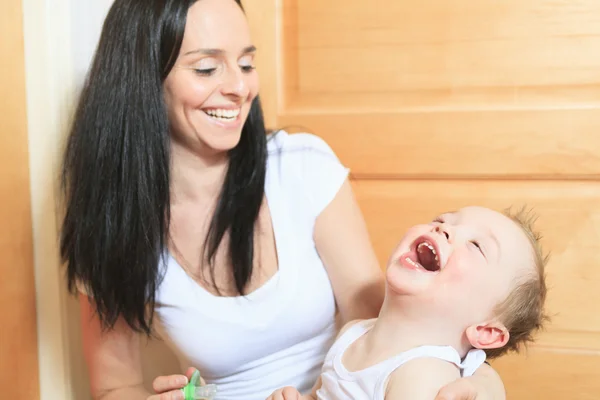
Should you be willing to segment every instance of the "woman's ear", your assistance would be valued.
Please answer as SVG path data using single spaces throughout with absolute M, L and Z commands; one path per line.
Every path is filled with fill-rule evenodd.
M 510 336 L 508 331 L 504 325 L 498 321 L 490 321 L 483 323 L 467 327 L 466 334 L 470 344 L 475 348 L 482 349 L 494 349 L 503 347 L 508 341 Z

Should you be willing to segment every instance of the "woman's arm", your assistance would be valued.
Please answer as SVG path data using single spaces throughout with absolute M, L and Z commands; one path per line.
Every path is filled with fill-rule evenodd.
M 94 312 L 94 307 L 87 295 L 80 294 L 79 297 L 84 353 L 89 373 L 92 398 L 106 400 L 120 399 L 145 400 L 151 395 L 143 389 L 143 380 L 140 353 L 140 343 L 138 335 L 130 329 L 123 320 L 118 320 L 112 330 L 102 332 L 99 319 Z
M 327 270 L 341 316 L 343 325 L 354 319 L 370 319 L 378 316 L 383 300 L 385 292 L 384 276 L 371 244 L 363 216 L 354 196 L 350 182 L 346 179 L 333 199 L 317 217 L 314 230 L 314 238 L 317 249 Z
M 471 377 L 463 378 L 451 383 L 440 390 L 435 400 L 506 400 L 506 392 L 501 378 L 493 368 L 487 364 L 483 364 Z
M 144 389 L 142 369 L 140 354 L 140 338 L 122 319 L 118 320 L 113 329 L 103 332 L 93 306 L 88 296 L 80 293 L 79 297 L 84 353 L 89 373 L 92 398 L 98 400 L 159 400 L 161 395 L 153 395 Z M 183 393 L 177 389 L 186 385 L 188 378 L 183 375 L 171 375 L 173 376 L 158 377 L 153 383 L 154 390 L 158 393 L 172 392 L 173 396 L 168 398 L 174 399 L 183 398 Z

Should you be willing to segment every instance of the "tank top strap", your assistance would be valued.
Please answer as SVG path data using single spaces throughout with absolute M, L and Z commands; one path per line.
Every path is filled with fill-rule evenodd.
M 472 376 L 475 372 L 486 360 L 486 354 L 484 350 L 478 349 L 471 349 L 462 361 L 461 374 L 464 377 Z
M 356 323 L 351 326 L 343 333 L 337 338 L 330 349 L 327 356 L 327 360 L 333 361 L 339 355 L 344 353 L 348 347 L 369 330 L 370 330 L 375 323 L 376 319 L 370 319 L 368 320 L 362 320 Z

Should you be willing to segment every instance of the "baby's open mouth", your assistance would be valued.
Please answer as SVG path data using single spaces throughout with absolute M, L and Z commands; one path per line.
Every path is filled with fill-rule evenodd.
M 421 266 L 428 271 L 434 272 L 439 271 L 441 267 L 439 258 L 437 253 L 433 244 L 427 241 L 423 241 L 417 245 L 416 250 L 417 256 L 417 260 L 420 265 Z

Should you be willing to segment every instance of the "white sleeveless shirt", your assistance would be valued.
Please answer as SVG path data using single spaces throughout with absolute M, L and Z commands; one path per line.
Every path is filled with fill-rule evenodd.
M 483 350 L 470 350 L 463 361 L 459 354 L 452 346 L 420 346 L 399 354 L 373 366 L 357 371 L 347 371 L 342 362 L 342 358 L 347 348 L 359 338 L 372 328 L 377 319 L 371 319 L 359 322 L 347 329 L 334 344 L 328 353 L 324 364 L 321 376 L 322 382 L 321 388 L 317 392 L 317 399 L 322 400 L 384 400 L 386 388 L 390 375 L 398 368 L 410 360 L 423 357 L 436 358 L 450 362 L 460 368 L 462 377 L 470 376 L 484 363 L 486 356 Z
M 331 149 L 322 139 L 310 134 L 289 134 L 282 131 L 271 137 L 268 143 L 268 155 L 265 190 L 272 221 L 279 265 L 276 274 L 260 288 L 244 297 L 218 297 L 208 292 L 189 277 L 171 256 L 163 267 L 165 274 L 157 293 L 156 316 L 157 331 L 177 355 L 183 372 L 189 365 L 197 368 L 207 382 L 216 384 L 218 389 L 215 400 L 265 400 L 274 390 L 288 385 L 297 387 L 301 392 L 308 392 L 317 379 L 325 356 L 337 333 L 335 322 L 336 305 L 333 291 L 324 266 L 316 250 L 313 235 L 315 219 L 334 197 L 347 176 L 348 170 L 340 163 Z

